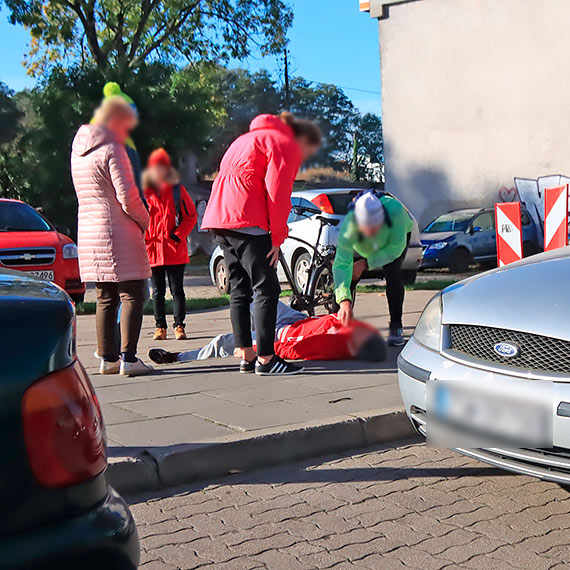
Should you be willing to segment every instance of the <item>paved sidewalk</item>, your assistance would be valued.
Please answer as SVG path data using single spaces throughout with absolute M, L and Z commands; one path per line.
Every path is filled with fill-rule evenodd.
M 373 448 L 356 455 L 345 454 L 226 478 L 199 485 L 187 486 L 129 498 L 142 544 L 142 570 L 194 569 L 231 570 L 266 569 L 270 570 L 361 569 L 375 570 L 406 569 L 430 570 L 459 568 L 477 570 L 529 569 L 538 570 L 569 568 L 570 562 L 570 493 L 558 485 L 501 471 L 449 451 L 432 449 L 420 443 L 398 447 Z
M 400 417 L 394 423 L 388 413 L 403 409 L 397 383 L 396 364 L 398 349 L 390 349 L 388 361 L 380 364 L 357 362 L 309 362 L 305 374 L 283 379 L 238 374 L 235 359 L 221 359 L 157 367 L 153 375 L 136 378 L 97 375 L 97 363 L 92 354 L 96 349 L 94 316 L 79 316 L 77 320 L 79 357 L 90 374 L 103 409 L 112 456 L 119 458 L 147 457 L 152 449 L 147 484 L 139 472 L 125 476 L 139 480 L 140 488 L 171 485 L 184 481 L 225 473 L 233 464 L 242 469 L 250 469 L 263 464 L 258 439 L 282 435 L 282 441 L 266 446 L 267 464 L 384 441 L 384 433 L 390 430 L 390 437 L 405 437 L 411 428 L 407 419 Z M 171 350 L 199 348 L 215 335 L 231 330 L 228 308 L 189 314 L 187 323 L 188 341 L 152 342 L 153 319 L 145 316 L 139 352 L 145 358 L 149 348 L 156 345 Z M 360 294 L 356 307 L 356 316 L 378 326 L 385 334 L 388 323 L 387 306 L 384 293 Z M 410 335 L 424 306 L 433 295 L 433 291 L 415 291 L 407 293 L 404 320 L 406 333 Z M 216 465 L 221 453 L 209 454 L 208 447 L 220 443 L 232 444 L 235 457 L 225 459 L 229 463 Z M 170 460 L 168 469 L 162 466 L 161 459 L 193 450 L 194 456 L 179 458 L 176 465 Z M 125 490 L 130 488 L 114 479 L 114 483 Z M 198 461 L 195 451 L 202 454 Z M 387 427 L 383 417 L 391 424 Z

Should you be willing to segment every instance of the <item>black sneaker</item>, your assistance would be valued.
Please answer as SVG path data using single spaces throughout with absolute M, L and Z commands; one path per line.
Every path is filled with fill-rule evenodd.
M 402 346 L 406 343 L 403 333 L 403 329 L 400 327 L 390 327 L 390 333 L 388 339 L 388 345 L 391 347 L 397 347 Z
M 169 364 L 177 362 L 180 353 L 176 352 L 171 352 L 161 349 L 155 348 L 148 351 L 148 356 L 154 363 L 159 364 Z
M 268 376 L 295 375 L 304 371 L 303 367 L 295 364 L 289 363 L 285 361 L 276 355 L 275 354 L 270 362 L 266 364 L 262 364 L 258 361 L 255 365 L 255 372 L 257 375 Z
M 254 373 L 255 371 L 256 364 L 255 360 L 254 360 L 250 362 L 246 361 L 248 360 L 242 359 L 240 363 L 240 365 L 239 372 L 243 374 Z

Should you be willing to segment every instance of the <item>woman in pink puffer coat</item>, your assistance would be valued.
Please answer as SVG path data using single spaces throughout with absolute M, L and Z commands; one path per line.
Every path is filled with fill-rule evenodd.
M 96 325 L 97 329 L 98 354 L 101 359 L 100 373 L 105 374 L 119 373 L 131 376 L 147 372 L 151 370 L 136 357 L 147 287 L 146 280 L 151 274 L 143 236 L 150 218 L 139 194 L 124 143 L 137 121 L 135 110 L 119 96 L 105 99 L 97 111 L 93 124 L 81 126 L 72 142 L 71 171 L 78 202 L 78 243 L 80 271 L 83 282 L 95 282 L 97 294 Z M 122 302 L 121 323 L 121 347 L 117 342 L 117 311 Z

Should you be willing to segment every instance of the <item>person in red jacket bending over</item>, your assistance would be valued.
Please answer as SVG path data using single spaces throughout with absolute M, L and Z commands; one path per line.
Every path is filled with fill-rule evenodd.
M 172 166 L 170 157 L 164 149 L 160 148 L 151 153 L 143 179 L 144 194 L 149 208 L 150 222 L 145 236 L 146 246 L 152 272 L 153 303 L 156 326 L 154 340 L 164 340 L 167 336 L 167 326 L 165 308 L 166 281 L 167 279 L 174 303 L 174 328 L 175 338 L 179 340 L 186 339 L 185 328 L 185 312 L 184 274 L 185 266 L 189 262 L 187 238 L 196 223 L 197 216 L 194 204 L 186 190 L 179 182 L 178 174 Z
M 202 222 L 202 228 L 213 230 L 223 253 L 229 276 L 230 290 L 230 315 L 237 348 L 236 354 L 241 359 L 240 372 L 255 372 L 261 375 L 282 375 L 300 373 L 302 368 L 284 361 L 273 352 L 277 305 L 280 289 L 276 271 L 280 247 L 288 234 L 287 219 L 290 213 L 292 187 L 301 163 L 316 153 L 321 145 L 321 132 L 313 122 L 298 119 L 289 113 L 278 115 L 260 115 L 252 121 L 249 132 L 234 141 L 223 157 Z M 249 308 L 255 293 L 254 323 L 257 336 L 257 357 L 252 345 L 252 339 Z

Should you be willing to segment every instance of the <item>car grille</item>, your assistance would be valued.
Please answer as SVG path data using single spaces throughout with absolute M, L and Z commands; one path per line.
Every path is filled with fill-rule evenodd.
M 0 264 L 6 267 L 36 266 L 47 265 L 51 265 L 55 261 L 56 253 L 55 248 L 33 248 L 15 249 L 4 249 L 0 250 Z
M 461 353 L 482 361 L 520 369 L 568 374 L 570 370 L 570 342 L 555 338 L 504 329 L 467 325 L 450 325 L 451 350 Z M 509 358 L 500 355 L 494 350 L 495 344 L 506 342 L 517 346 L 519 350 L 517 355 Z

